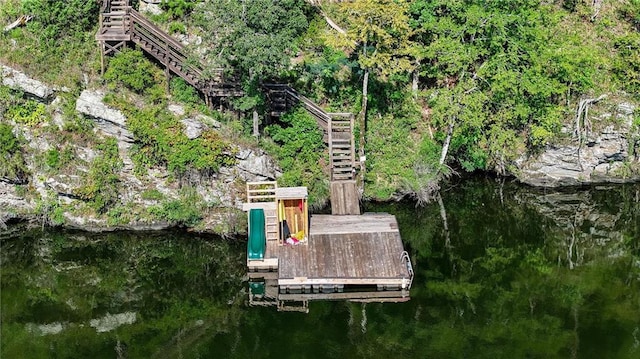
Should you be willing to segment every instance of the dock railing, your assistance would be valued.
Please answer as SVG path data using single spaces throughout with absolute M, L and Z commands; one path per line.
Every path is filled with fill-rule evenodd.
M 277 181 L 261 181 L 259 182 L 247 182 L 246 187 L 247 199 L 247 203 L 264 202 L 276 202 Z
M 409 275 L 408 282 L 404 289 L 409 290 L 411 287 L 414 276 L 414 273 L 409 255 L 407 251 L 403 251 L 400 257 L 401 263 L 405 264 Z

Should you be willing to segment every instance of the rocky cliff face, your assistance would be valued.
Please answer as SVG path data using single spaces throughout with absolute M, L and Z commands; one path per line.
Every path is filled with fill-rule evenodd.
M 515 176 L 522 182 L 536 186 L 552 187 L 577 185 L 593 183 L 616 182 L 630 182 L 640 180 L 640 131 L 633 123 L 636 106 L 627 102 L 622 102 L 608 107 L 611 111 L 604 109 L 589 122 L 595 124 L 606 124 L 596 131 L 588 132 L 586 136 L 579 140 L 573 133 L 575 129 L 564 128 L 563 131 L 567 138 L 563 140 L 563 144 L 548 145 L 540 154 L 532 156 L 524 156 L 516 162 Z
M 92 230 L 129 229 L 155 229 L 171 226 L 172 223 L 151 218 L 137 218 L 134 214 L 127 223 L 112 224 L 108 219 L 85 210 L 85 205 L 76 192 L 97 156 L 94 144 L 86 141 L 63 143 L 57 131 L 66 125 L 61 113 L 59 91 L 8 67 L 3 67 L 2 84 L 22 91 L 27 95 L 47 105 L 48 112 L 52 115 L 52 120 L 35 128 L 0 118 L 4 122 L 8 122 L 13 126 L 15 135 L 24 138 L 27 144 L 25 160 L 30 172 L 29 185 L 21 185 L 0 180 L 0 227 L 10 218 L 39 217 L 50 207 L 62 205 L 76 210 L 64 211 L 60 219 L 65 226 Z M 163 201 L 180 200 L 180 185 L 164 168 L 152 168 L 145 175 L 135 174 L 130 151 L 136 140 L 127 126 L 127 119 L 123 113 L 106 105 L 103 101 L 104 93 L 98 90 L 84 90 L 76 100 L 75 110 L 91 122 L 92 131 L 96 138 L 115 138 L 123 165 L 118 174 L 118 207 L 135 212 L 139 208 L 157 205 Z M 244 196 L 244 182 L 272 180 L 279 176 L 280 172 L 271 158 L 260 149 L 237 147 L 236 164 L 231 167 L 224 167 L 217 173 L 191 183 L 202 202 L 207 204 L 208 209 L 199 230 L 218 232 L 234 231 L 236 226 L 242 227 L 244 223 L 230 223 L 243 217 L 238 215 Z M 220 129 L 222 125 L 209 117 L 202 115 L 186 118 L 184 109 L 174 104 L 168 109 L 182 119 L 183 130 L 189 139 L 198 138 L 204 129 Z M 42 159 L 50 149 L 71 145 L 76 157 L 71 168 L 61 173 L 51 173 L 42 163 Z M 153 198 L 143 195 L 151 191 L 156 194 Z

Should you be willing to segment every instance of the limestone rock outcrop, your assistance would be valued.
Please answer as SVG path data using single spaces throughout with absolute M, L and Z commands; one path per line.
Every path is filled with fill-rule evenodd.
M 14 79 L 18 76 L 20 83 L 31 85 L 15 87 L 33 95 L 35 99 L 45 103 L 49 112 L 53 114 L 51 124 L 46 123 L 33 127 L 13 122 L 14 130 L 25 142 L 24 146 L 26 165 L 29 171 L 29 180 L 27 184 L 18 184 L 0 180 L 0 228 L 9 220 L 33 218 L 43 222 L 48 214 L 42 212 L 64 207 L 64 226 L 94 231 L 110 230 L 115 228 L 130 229 L 159 229 L 168 227 L 173 224 L 158 218 L 130 216 L 131 222 L 111 226 L 106 218 L 89 214 L 85 211 L 73 209 L 85 207 L 78 190 L 84 186 L 93 162 L 100 159 L 100 152 L 92 141 L 61 142 L 66 120 L 60 111 L 60 100 L 51 101 L 55 91 L 36 80 L 11 72 Z M 165 168 L 157 167 L 147 169 L 146 173 L 135 173 L 130 151 L 137 140 L 127 125 L 127 119 L 124 113 L 104 103 L 105 92 L 85 89 L 76 100 L 75 110 L 93 122 L 93 130 L 100 137 L 112 137 L 116 139 L 123 166 L 117 173 L 117 205 L 129 211 L 133 209 L 141 212 L 181 198 L 181 188 L 185 183 L 194 189 L 203 203 L 210 207 L 207 214 L 203 214 L 204 230 L 215 231 L 220 228 L 235 230 L 238 209 L 242 207 L 245 181 L 273 180 L 281 174 L 273 160 L 263 151 L 236 145 L 236 163 L 209 174 L 189 173 L 186 178 L 178 179 Z M 221 130 L 223 125 L 211 117 L 200 114 L 188 116 L 182 106 L 173 104 L 166 109 L 181 120 L 183 133 L 190 139 L 196 139 L 206 130 Z M 55 153 L 63 148 L 72 149 L 73 161 L 61 170 L 53 170 L 43 162 L 47 153 Z M 144 193 L 155 193 L 152 197 Z
M 629 103 L 620 103 L 615 108 L 615 113 L 605 113 L 593 120 L 610 123 L 601 130 L 590 134 L 579 143 L 577 139 L 564 144 L 547 146 L 542 153 L 536 156 L 524 156 L 517 160 L 515 175 L 521 182 L 536 186 L 553 187 L 609 182 L 628 182 L 640 180 L 640 174 L 637 170 L 640 166 L 640 134 L 633 124 L 633 118 L 636 107 Z M 565 132 L 572 131 L 565 128 Z
M 76 111 L 89 117 L 93 120 L 98 128 L 106 134 L 118 138 L 118 140 L 130 143 L 134 143 L 134 135 L 127 129 L 126 118 L 121 111 L 111 108 L 103 103 L 104 93 L 99 91 L 87 90 L 83 90 L 76 102 Z
M 20 90 L 44 102 L 49 102 L 53 97 L 55 92 L 53 88 L 35 79 L 30 78 L 26 74 L 7 66 L 1 65 L 2 84 L 16 90 Z

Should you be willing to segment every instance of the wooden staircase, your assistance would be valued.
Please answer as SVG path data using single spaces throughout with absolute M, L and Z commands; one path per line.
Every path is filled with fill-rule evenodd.
M 331 181 L 342 181 L 355 180 L 355 150 L 353 132 L 353 116 L 339 118 L 334 116 L 328 123 L 329 153 L 331 168 Z
M 205 76 L 204 66 L 198 62 L 189 61 L 184 46 L 151 22 L 130 6 L 129 0 L 103 0 L 100 18 L 100 27 L 95 37 L 101 46 L 101 54 L 102 68 L 104 72 L 104 56 L 118 52 L 131 41 L 164 65 L 168 78 L 173 72 L 200 91 L 209 106 L 212 98 L 239 96 L 243 95 L 237 80 L 226 78 L 222 69 L 215 69 L 212 75 Z M 346 113 L 327 113 L 318 105 L 286 84 L 264 84 L 271 106 L 271 116 L 280 116 L 296 104 L 301 104 L 316 120 L 319 127 L 323 129 L 330 153 L 332 214 L 359 214 L 359 198 L 355 182 L 355 150 L 353 134 L 353 115 Z M 271 236 L 270 228 L 274 226 L 269 222 L 276 214 L 266 211 L 267 236 Z
M 204 65 L 189 60 L 183 45 L 170 36 L 131 7 L 128 0 L 103 0 L 102 11 L 100 19 L 100 27 L 96 36 L 102 47 L 102 56 L 117 52 L 129 42 L 135 43 L 143 50 L 152 56 L 165 66 L 167 74 L 173 73 L 179 76 L 201 92 L 209 104 L 211 98 L 216 97 L 240 96 L 243 94 L 234 78 L 225 78 L 222 69 L 214 69 L 211 75 L 205 76 Z
M 270 115 L 276 117 L 280 117 L 294 106 L 300 104 L 315 118 L 319 126 L 325 131 L 328 129 L 328 123 L 331 119 L 331 115 L 323 110 L 323 109 L 306 97 L 298 93 L 296 90 L 285 84 L 264 84 L 263 87 L 266 91 L 271 109 Z
M 355 152 L 355 144 L 353 132 L 354 128 L 354 116 L 349 113 L 327 113 L 322 108 L 306 97 L 300 94 L 296 90 L 285 84 L 264 84 L 271 109 L 270 114 L 278 118 L 298 103 L 315 118 L 318 125 L 325 133 L 324 139 L 329 148 L 331 189 L 332 214 L 360 214 L 359 199 L 355 178 L 356 167 Z

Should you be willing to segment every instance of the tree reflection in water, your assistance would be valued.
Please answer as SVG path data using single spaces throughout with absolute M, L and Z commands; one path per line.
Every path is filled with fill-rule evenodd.
M 0 236 L 2 347 L 2 358 L 152 357 L 309 358 L 339 357 L 358 358 L 475 357 L 498 358 L 534 357 L 545 358 L 636 358 L 640 356 L 640 185 L 618 185 L 555 191 L 546 191 L 485 179 L 467 180 L 441 193 L 442 200 L 420 208 L 411 203 L 367 204 L 365 210 L 390 212 L 397 217 L 416 272 L 409 302 L 396 304 L 329 302 L 311 302 L 309 314 L 277 312 L 274 308 L 248 307 L 244 239 L 226 240 L 178 232 L 96 234 L 65 231 L 36 231 Z

